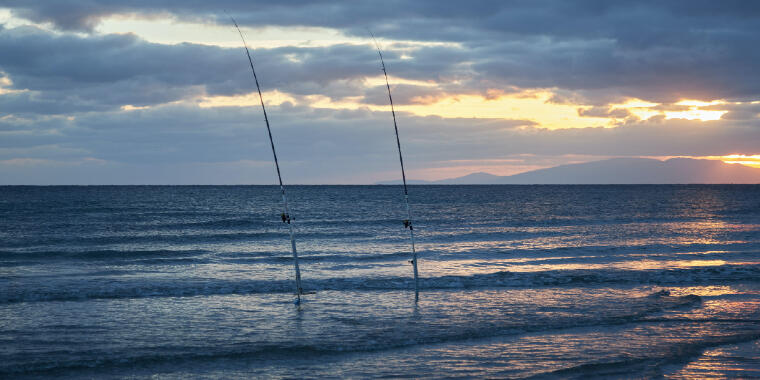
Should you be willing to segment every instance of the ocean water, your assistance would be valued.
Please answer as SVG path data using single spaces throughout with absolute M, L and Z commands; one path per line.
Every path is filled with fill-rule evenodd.
M 293 266 L 286 226 L 280 220 L 279 190 L 273 186 L 162 186 L 0 187 L 0 378 L 319 378 L 529 378 L 695 378 L 760 376 L 760 186 L 411 186 L 410 191 L 420 258 L 420 298 L 415 302 L 402 192 L 399 186 L 288 186 L 295 223 L 304 289 L 311 292 L 300 306 L 293 305 Z

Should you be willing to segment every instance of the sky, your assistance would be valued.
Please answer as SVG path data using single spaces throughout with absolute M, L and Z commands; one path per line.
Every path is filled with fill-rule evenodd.
M 751 1 L 584 1 L 546 0 L 524 1 L 250 1 L 140 0 L 125 2 L 98 0 L 41 1 L 0 0 L 0 184 L 271 184 L 277 181 L 264 122 L 250 70 L 239 36 L 226 13 L 236 17 L 252 51 L 286 184 L 364 184 L 400 178 L 393 125 L 378 56 L 368 32 L 376 34 L 388 68 L 408 178 L 434 180 L 481 172 L 508 175 L 552 166 L 621 157 L 693 157 L 760 166 L 760 48 L 760 3 Z

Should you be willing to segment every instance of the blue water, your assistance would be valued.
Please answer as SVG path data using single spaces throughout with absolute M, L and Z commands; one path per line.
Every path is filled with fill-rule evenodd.
M 415 303 L 402 193 L 398 186 L 293 186 L 288 188 L 297 234 L 304 290 L 313 291 L 299 308 L 293 304 L 293 267 L 287 228 L 280 220 L 280 194 L 274 186 L 166 186 L 0 187 L 0 377 L 113 378 L 390 377 L 436 378 L 453 377 L 541 378 L 632 377 L 702 378 L 713 376 L 760 376 L 760 186 L 679 185 L 675 186 L 411 186 L 410 191 L 420 258 L 420 299 Z

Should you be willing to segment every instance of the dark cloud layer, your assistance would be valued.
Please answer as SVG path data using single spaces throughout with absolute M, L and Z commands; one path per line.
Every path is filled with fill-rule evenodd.
M 408 40 L 459 42 L 464 49 L 443 60 L 434 58 L 429 54 L 418 54 L 417 59 L 431 65 L 438 63 L 471 62 L 478 76 L 493 80 L 495 86 L 558 87 L 580 91 L 611 88 L 627 95 L 658 101 L 671 101 L 681 98 L 713 99 L 718 98 L 757 98 L 760 93 L 760 80 L 753 74 L 760 61 L 760 52 L 755 46 L 760 27 L 760 4 L 752 1 L 731 0 L 718 2 L 701 0 L 613 2 L 594 0 L 568 2 L 563 0 L 442 2 L 438 1 L 305 1 L 283 2 L 257 1 L 228 1 L 214 2 L 169 0 L 137 1 L 121 4 L 108 1 L 73 0 L 44 2 L 6 1 L 17 15 L 34 20 L 51 22 L 63 30 L 89 30 L 103 17 L 116 13 L 171 14 L 182 19 L 227 23 L 226 10 L 236 15 L 244 25 L 319 26 L 337 28 L 354 35 L 365 36 L 368 27 L 383 37 Z M 440 66 L 417 71 L 416 75 L 440 71 Z M 335 68 L 347 69 L 350 77 L 352 68 L 339 65 Z M 322 59 L 323 55 L 311 55 L 310 59 Z
M 140 106 L 167 102 L 187 97 L 194 86 L 201 86 L 211 81 L 215 83 L 230 81 L 229 75 L 224 76 L 219 73 L 240 70 L 232 64 L 232 51 L 207 46 L 193 45 L 164 46 L 148 43 L 129 35 L 115 35 L 84 37 L 69 35 L 56 36 L 33 28 L 18 28 L 10 30 L 0 30 L 0 48 L 4 53 L 0 58 L 0 68 L 13 82 L 12 88 L 35 92 L 31 97 L 40 104 L 39 113 L 49 113 L 53 111 L 43 104 L 56 102 L 71 105 L 70 112 L 82 111 L 104 107 L 118 107 L 128 104 Z
M 243 51 L 239 49 L 193 44 L 165 45 L 146 42 L 132 35 L 79 36 L 70 34 L 56 35 L 29 26 L 12 29 L 0 29 L 0 68 L 13 82 L 12 89 L 32 91 L 28 94 L 0 97 L 0 103 L 8 113 L 23 113 L 37 109 L 39 113 L 70 113 L 121 107 L 125 105 L 142 106 L 160 104 L 202 95 L 234 95 L 252 92 L 253 84 Z M 254 52 L 261 78 L 263 89 L 274 89 L 296 95 L 325 95 L 335 99 L 365 95 L 364 78 L 380 74 L 376 53 L 366 46 L 334 45 L 328 47 L 259 49 Z M 397 75 L 423 80 L 438 80 L 443 76 L 454 76 L 457 69 L 455 62 L 421 59 L 398 66 Z M 416 96 L 426 96 L 430 90 L 420 89 L 398 99 L 403 102 Z M 420 48 L 419 53 L 437 55 L 440 47 Z M 397 55 L 389 52 L 388 58 L 390 65 L 397 60 Z

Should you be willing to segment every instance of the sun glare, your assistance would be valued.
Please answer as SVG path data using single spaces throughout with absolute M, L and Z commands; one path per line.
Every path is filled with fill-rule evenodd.
M 740 164 L 760 168 L 760 155 L 751 155 L 735 154 L 731 154 L 733 155 L 722 156 L 721 159 L 723 162 L 731 164 Z
M 714 105 L 726 104 L 726 102 L 721 100 L 716 100 L 708 102 L 701 101 L 697 100 L 682 100 L 674 104 L 676 105 L 685 106 L 698 107 L 702 107 Z
M 727 111 L 723 111 L 701 110 L 696 107 L 692 107 L 686 111 L 665 111 L 664 114 L 666 119 L 684 119 L 689 120 L 712 121 L 719 120 Z
M 716 100 L 707 102 L 696 100 L 682 100 L 674 104 L 677 106 L 688 106 L 690 109 L 683 111 L 664 111 L 666 119 L 681 119 L 692 120 L 711 121 L 718 120 L 729 111 L 717 110 L 703 110 L 699 107 L 704 107 L 725 104 L 727 102 L 720 100 Z

